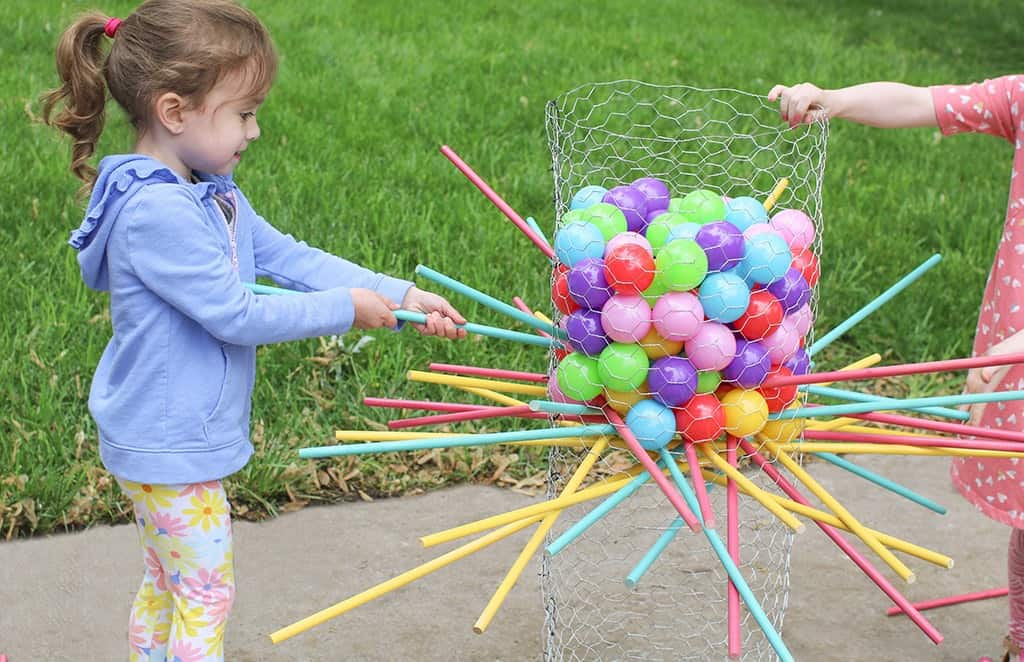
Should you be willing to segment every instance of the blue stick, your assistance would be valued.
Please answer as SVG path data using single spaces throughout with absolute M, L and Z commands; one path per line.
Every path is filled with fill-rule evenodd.
M 558 402 L 546 400 L 531 400 L 528 404 L 529 408 L 534 411 L 539 411 L 556 414 L 577 415 L 603 415 L 603 410 L 585 405 Z
M 376 453 L 498 444 L 511 442 L 573 437 L 598 436 L 608 434 L 615 434 L 615 426 L 608 424 L 579 425 L 571 428 L 562 427 L 550 429 L 527 430 L 497 433 L 475 434 L 384 442 L 358 443 L 300 449 L 299 454 L 301 458 L 318 458 Z
M 559 338 L 566 338 L 567 334 L 562 330 L 514 307 L 447 276 L 422 265 L 418 265 L 415 270 L 416 274 L 420 275 L 469 298 L 491 309 L 505 314 L 533 328 L 544 331 Z
M 534 231 L 549 247 L 551 246 L 550 242 L 535 220 L 531 217 L 526 217 L 526 222 Z
M 984 393 L 914 398 L 892 401 L 878 401 L 840 405 L 799 408 L 786 410 L 769 415 L 769 420 L 784 420 L 798 418 L 812 418 L 901 409 L 919 409 L 923 407 L 998 402 L 1024 399 L 1024 391 L 1006 391 L 1004 392 Z
M 919 278 L 941 260 L 941 254 L 935 254 L 872 301 L 814 343 L 810 347 L 807 352 L 808 356 L 812 356 L 844 334 L 851 328 L 891 299 Z
M 831 387 L 810 385 L 798 387 L 814 395 L 858 402 L 900 402 L 900 400 Z M 970 414 L 961 410 L 939 407 L 924 407 L 917 410 L 921 413 L 925 413 L 937 416 L 962 420 L 969 420 Z
M 831 453 L 825 452 L 815 452 L 814 455 L 889 490 L 939 514 L 945 515 L 947 510 L 940 505 L 915 492 L 904 486 Z
M 650 474 L 646 470 L 631 479 L 628 483 L 608 497 L 546 547 L 546 551 L 553 556 L 557 554 L 613 509 L 617 505 L 635 492 L 650 479 Z
M 738 592 L 748 610 L 760 627 L 779 658 L 785 662 L 793 662 L 793 657 L 749 587 L 715 529 L 709 529 L 702 526 L 702 530 Z M 667 451 L 662 449 L 663 462 L 667 463 L 668 467 L 682 494 L 698 519 L 703 522 L 696 496 L 689 484 Z

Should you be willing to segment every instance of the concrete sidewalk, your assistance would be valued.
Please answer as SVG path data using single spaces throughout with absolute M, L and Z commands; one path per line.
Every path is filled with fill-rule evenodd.
M 439 550 L 421 548 L 416 536 L 528 504 L 537 500 L 499 488 L 461 487 L 415 497 L 309 508 L 263 523 L 235 523 L 237 598 L 228 628 L 227 661 L 450 660 L 520 661 L 542 659 L 542 610 L 535 559 L 485 635 L 474 635 L 471 627 L 529 534 L 520 534 L 276 646 L 267 634 L 439 555 Z M 118 526 L 53 537 L 0 544 L 0 650 L 14 662 L 126 659 L 127 611 L 143 571 L 133 526 Z M 886 618 L 887 598 L 812 524 L 794 543 L 789 607 L 781 634 L 798 660 L 827 661 L 930 660 L 976 662 L 983 653 L 995 657 L 1006 625 L 1006 598 L 924 612 L 946 639 L 936 647 L 906 617 Z M 950 513 L 941 517 L 823 462 L 812 465 L 812 474 L 866 524 L 955 557 L 956 568 L 945 571 L 915 559 L 907 559 L 919 581 L 905 586 L 878 559 L 870 558 L 911 601 L 1004 586 L 1008 529 L 976 513 L 949 485 L 946 459 L 880 456 L 851 458 L 945 505 Z

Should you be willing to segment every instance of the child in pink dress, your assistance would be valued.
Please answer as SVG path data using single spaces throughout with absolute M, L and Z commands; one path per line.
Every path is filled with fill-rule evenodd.
M 938 126 L 944 135 L 971 132 L 985 133 L 1005 139 L 1014 147 L 1008 207 L 997 252 L 987 282 L 978 319 L 973 350 L 975 355 L 1024 352 L 1024 310 L 1021 297 L 1024 280 L 1024 83 L 1024 75 L 1011 75 L 973 84 L 918 87 L 889 82 L 874 82 L 833 90 L 823 90 L 807 82 L 791 87 L 777 85 L 769 92 L 769 101 L 779 100 L 781 118 L 792 126 L 813 121 L 823 114 L 881 128 Z M 1024 469 L 1016 458 L 957 458 L 952 461 L 951 477 L 958 490 L 985 515 L 1012 527 L 1008 556 L 1009 598 L 1009 633 L 1005 640 L 1004 661 L 1020 662 L 1024 641 Z M 1024 389 L 1024 365 L 969 371 L 966 382 L 966 392 Z M 971 411 L 971 424 L 1017 430 L 1024 426 L 1024 402 L 1013 401 L 986 406 L 977 404 Z

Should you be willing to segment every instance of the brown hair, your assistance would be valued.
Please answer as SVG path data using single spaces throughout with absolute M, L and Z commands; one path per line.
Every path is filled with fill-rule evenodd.
M 43 121 L 71 135 L 71 171 L 85 183 L 83 189 L 90 189 L 97 173 L 89 162 L 104 127 L 107 90 L 123 109 L 138 133 L 147 127 L 155 100 L 165 92 L 178 93 L 193 107 L 200 106 L 214 85 L 228 74 L 242 72 L 257 95 L 266 94 L 276 74 L 277 57 L 268 32 L 253 13 L 230 0 L 146 0 L 118 26 L 108 54 L 104 55 L 105 26 L 110 17 L 94 11 L 80 15 L 64 32 L 56 49 L 56 64 L 62 85 L 41 96 Z M 62 102 L 64 108 L 53 118 L 54 108 Z

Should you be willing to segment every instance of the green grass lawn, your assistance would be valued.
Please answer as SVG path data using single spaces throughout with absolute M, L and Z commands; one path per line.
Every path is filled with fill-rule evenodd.
M 1002 3 L 729 1 L 598 3 L 343 2 L 312 0 L 300 5 L 262 0 L 248 3 L 271 29 L 281 54 L 280 76 L 260 117 L 263 134 L 235 176 L 260 214 L 287 232 L 377 270 L 408 277 L 420 262 L 507 301 L 517 295 L 546 310 L 548 275 L 541 255 L 437 151 L 449 143 L 523 216 L 533 215 L 548 233 L 553 225 L 551 166 L 544 125 L 545 102 L 582 83 L 630 78 L 654 83 L 733 88 L 765 95 L 774 83 L 810 80 L 827 87 L 885 78 L 919 84 L 965 82 L 1013 72 L 1017 42 Z M 5 158 L 0 161 L 0 240 L 3 244 L 0 361 L 0 539 L 127 518 L 123 503 L 98 461 L 95 428 L 85 407 L 91 375 L 110 333 L 106 296 L 85 289 L 66 238 L 82 217 L 64 141 L 36 121 L 39 93 L 55 84 L 53 49 L 63 26 L 88 3 L 48 1 L 0 4 L 5 37 L 0 43 L 0 120 Z M 942 264 L 893 305 L 872 316 L 826 353 L 824 365 L 878 350 L 889 360 L 924 360 L 967 354 L 987 270 L 1004 216 L 1012 148 L 983 135 L 940 140 L 932 129 L 891 132 L 838 123 L 831 127 L 823 195 L 825 233 L 818 330 L 830 328 L 936 251 L 945 256 Z M 298 460 L 295 448 L 329 441 L 335 428 L 379 428 L 390 412 L 361 406 L 364 395 L 443 399 L 444 390 L 405 382 L 404 372 L 436 360 L 541 371 L 547 363 L 543 352 L 497 341 L 450 343 L 406 333 L 369 333 L 375 341 L 353 353 L 360 331 L 334 340 L 311 340 L 261 348 L 253 418 L 256 457 L 229 482 L 236 509 L 257 516 L 306 502 L 358 495 L 399 494 L 457 481 L 489 479 L 507 462 L 507 476 L 532 476 L 544 468 L 541 452 L 453 452 L 434 459 L 398 457 L 316 464 Z M 132 139 L 118 111 L 112 107 L 100 153 L 127 151 Z M 506 325 L 496 314 L 452 295 L 452 299 L 473 322 Z M 104 10 L 124 16 L 133 3 L 104 3 Z M 937 390 L 950 384 L 925 380 L 914 387 Z

